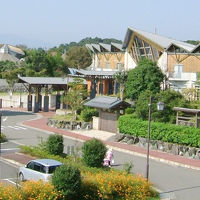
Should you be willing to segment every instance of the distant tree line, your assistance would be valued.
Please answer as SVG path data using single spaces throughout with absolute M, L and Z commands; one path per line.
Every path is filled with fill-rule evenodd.
M 200 43 L 200 41 L 198 40 L 186 40 L 188 41 L 184 41 L 190 44 L 197 45 Z

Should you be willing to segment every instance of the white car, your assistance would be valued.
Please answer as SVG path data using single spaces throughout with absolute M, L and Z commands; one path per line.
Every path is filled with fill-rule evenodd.
M 48 181 L 51 179 L 52 175 L 56 168 L 62 165 L 62 163 L 58 161 L 51 159 L 37 159 L 35 160 L 31 160 L 28 164 L 24 166 L 19 168 L 19 177 L 20 181 L 31 180 L 35 180 L 35 181 L 39 180 Z

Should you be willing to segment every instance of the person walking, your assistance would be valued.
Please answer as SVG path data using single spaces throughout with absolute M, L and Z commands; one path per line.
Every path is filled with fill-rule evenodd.
M 111 163 L 114 163 L 114 157 L 113 153 L 112 148 L 109 148 L 107 152 L 106 151 L 106 156 L 104 160 L 104 166 L 108 166 L 111 167 Z

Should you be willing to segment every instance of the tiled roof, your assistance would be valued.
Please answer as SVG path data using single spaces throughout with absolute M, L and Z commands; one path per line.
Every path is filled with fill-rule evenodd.
M 71 82 L 73 82 L 73 78 L 69 77 L 64 78 L 60 77 L 23 77 L 19 76 L 18 79 L 19 77 L 20 82 L 24 82 L 29 84 L 38 85 L 38 84 L 45 85 L 65 85 Z M 85 81 L 84 84 L 86 83 Z
M 110 44 L 106 44 L 102 43 L 96 44 L 86 44 L 86 46 L 90 51 L 94 52 L 98 51 L 96 52 L 112 52 L 112 48 L 113 49 L 112 47 L 115 47 L 115 50 L 116 48 L 119 52 L 123 52 L 124 50 L 122 48 L 122 44 L 114 43 L 113 42 Z M 116 53 L 116 50 L 115 51 Z
M 97 97 L 91 100 L 84 104 L 86 106 L 98 108 L 107 109 L 112 109 L 114 108 L 122 105 L 127 107 L 129 105 L 128 103 L 123 101 L 116 97 L 102 96 L 98 96 L 100 97 Z
M 11 45 L 7 45 L 10 50 L 19 54 L 24 55 L 26 54 L 19 48 Z M 4 46 L 4 44 L 0 44 L 0 48 Z

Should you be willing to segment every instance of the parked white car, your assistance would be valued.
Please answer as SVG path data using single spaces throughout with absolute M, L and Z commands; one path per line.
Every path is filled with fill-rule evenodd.
M 28 164 L 24 166 L 19 168 L 19 177 L 20 181 L 31 180 L 39 180 L 48 181 L 51 179 L 52 175 L 56 168 L 62 165 L 62 163 L 58 161 L 51 159 L 37 159 L 35 160 L 31 160 Z

